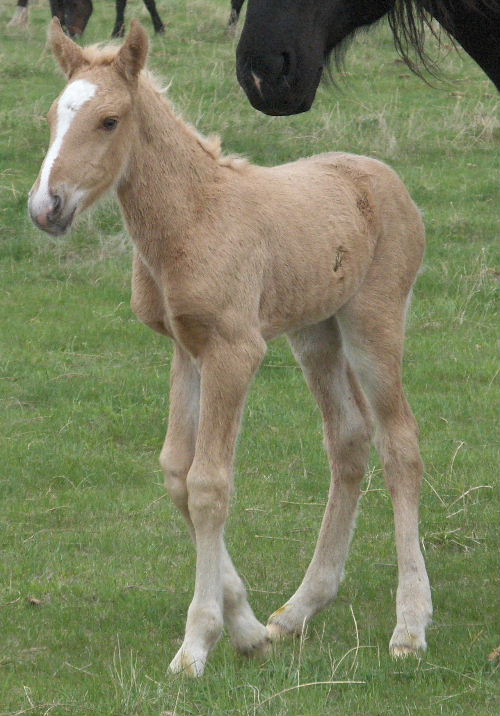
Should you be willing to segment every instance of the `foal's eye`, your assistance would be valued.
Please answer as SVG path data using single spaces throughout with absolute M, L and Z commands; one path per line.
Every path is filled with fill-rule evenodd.
M 109 131 L 113 130 L 117 125 L 118 123 L 118 119 L 114 117 L 111 117 L 104 119 L 101 124 L 101 127 L 106 130 Z

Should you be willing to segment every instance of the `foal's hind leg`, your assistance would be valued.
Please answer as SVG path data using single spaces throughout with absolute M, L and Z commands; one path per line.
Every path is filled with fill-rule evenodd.
M 334 600 L 341 580 L 353 530 L 361 483 L 369 456 L 371 431 L 370 420 L 365 401 L 343 352 L 337 323 L 333 318 L 320 324 L 306 328 L 289 336 L 295 355 L 301 364 L 308 383 L 319 405 L 323 416 L 325 441 L 331 464 L 332 480 L 327 504 L 314 554 L 301 585 L 288 602 L 270 617 L 268 627 L 271 638 L 277 638 L 288 633 L 300 634 L 309 619 Z
M 189 512 L 186 479 L 194 457 L 199 415 L 200 377 L 188 354 L 177 346 L 175 351 L 171 374 L 170 406 L 169 425 L 166 439 L 161 454 L 160 460 L 165 473 L 166 486 L 174 503 L 186 519 L 193 541 L 195 541 L 194 527 Z M 266 652 L 269 642 L 266 629 L 255 617 L 247 599 L 245 587 L 234 567 L 224 544 L 222 550 L 222 566 L 224 622 L 229 631 L 232 643 L 239 652 L 249 655 L 257 655 Z M 182 664 L 173 663 L 171 667 L 174 671 L 182 669 Z
M 391 653 L 396 657 L 426 651 L 425 630 L 432 617 L 431 591 L 423 557 L 419 545 L 419 502 L 423 471 L 418 442 L 418 426 L 405 396 L 402 384 L 402 365 L 405 313 L 404 306 L 378 303 L 373 294 L 367 301 L 359 294 L 339 312 L 338 318 L 349 359 L 359 378 L 375 417 L 375 442 L 383 465 L 385 476 L 392 498 L 394 514 L 399 578 L 396 601 L 397 623 L 390 642 Z

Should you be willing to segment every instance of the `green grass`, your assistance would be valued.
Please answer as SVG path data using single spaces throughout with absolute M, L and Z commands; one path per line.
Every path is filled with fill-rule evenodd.
M 243 153 L 256 162 L 273 164 L 332 148 L 384 158 L 399 171 L 424 214 L 429 238 L 425 266 L 416 288 L 408 331 L 404 382 L 420 425 L 426 471 L 422 502 L 421 534 L 433 590 L 435 620 L 429 631 L 429 652 L 421 661 L 392 662 L 386 649 L 394 623 L 396 575 L 391 503 L 374 456 L 346 574 L 336 604 L 313 620 L 304 639 L 279 645 L 265 664 L 254 663 L 235 656 L 226 638 L 219 643 L 201 681 L 169 676 L 167 666 L 182 640 L 185 615 L 193 587 L 194 555 L 181 519 L 164 496 L 158 456 L 166 428 L 171 345 L 137 322 L 129 310 L 130 246 L 114 203 L 106 202 L 69 236 L 55 240 L 36 231 L 27 218 L 26 199 L 47 147 L 46 111 L 64 83 L 44 45 L 48 14 L 45 4 L 33 8 L 30 34 L 5 29 L 14 2 L 0 7 L 0 401 L 0 558 L 0 714 L 114 715 L 179 714 L 431 716 L 496 714 L 498 668 L 487 656 L 498 645 L 497 454 L 498 125 L 495 90 L 471 61 L 444 47 L 441 63 L 445 77 L 431 89 L 397 60 L 387 28 L 360 37 L 348 55 L 346 76 L 339 89 L 323 85 L 312 112 L 295 118 L 269 118 L 254 112 L 237 86 L 234 70 L 234 43 L 225 36 L 228 0 L 159 1 L 159 9 L 168 25 L 166 37 L 152 39 L 151 64 L 171 84 L 170 95 L 186 117 L 206 133 L 221 132 L 227 151 Z M 263 620 L 297 588 L 312 552 L 329 480 L 319 416 L 284 340 L 274 342 L 252 390 L 238 453 L 235 500 L 227 532 L 229 546 L 246 581 L 256 614 Z M 88 43 L 108 37 L 113 23 L 113 3 L 99 0 L 85 38 Z M 150 23 L 139 0 L 132 1 L 128 13 Z

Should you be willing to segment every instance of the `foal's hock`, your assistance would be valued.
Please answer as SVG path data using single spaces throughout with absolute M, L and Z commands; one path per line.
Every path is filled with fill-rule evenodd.
M 82 49 L 63 34 L 57 21 L 51 25 L 52 50 L 70 81 L 50 110 L 51 144 L 29 198 L 29 210 L 36 225 L 52 234 L 64 234 L 78 215 L 111 188 L 116 192 L 134 245 L 132 307 L 141 321 L 174 340 L 169 425 L 161 456 L 168 491 L 187 522 L 197 553 L 194 597 L 188 611 L 184 641 L 169 668 L 201 676 L 209 653 L 226 627 L 236 649 L 250 655 L 267 652 L 271 641 L 287 634 L 300 634 L 309 620 L 334 600 L 342 577 L 372 437 L 379 452 L 393 501 L 399 574 L 396 604 L 397 621 L 389 646 L 396 657 L 426 649 L 425 630 L 432 613 L 430 589 L 418 536 L 418 507 L 422 475 L 417 426 L 402 388 L 402 360 L 406 308 L 424 250 L 424 231 L 420 215 L 397 174 L 376 159 L 330 152 L 276 167 L 261 167 L 221 154 L 218 141 L 205 139 L 179 118 L 144 68 L 148 49 L 147 34 L 136 21 L 121 49 Z M 331 489 L 313 558 L 296 593 L 262 625 L 254 616 L 242 582 L 225 547 L 223 535 L 230 499 L 235 448 L 247 392 L 266 351 L 266 341 L 285 332 L 323 415 L 325 440 L 332 471 Z

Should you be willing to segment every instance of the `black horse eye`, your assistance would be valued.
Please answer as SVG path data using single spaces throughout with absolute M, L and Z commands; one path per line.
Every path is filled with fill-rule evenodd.
M 116 127 L 118 123 L 118 119 L 113 117 L 110 117 L 103 120 L 101 125 L 103 129 L 107 130 L 108 131 L 112 130 Z

